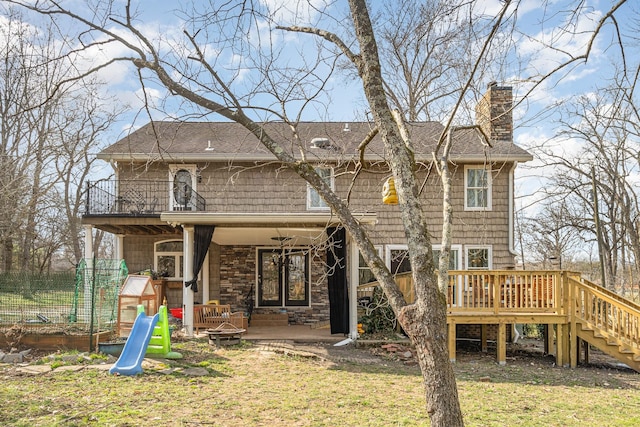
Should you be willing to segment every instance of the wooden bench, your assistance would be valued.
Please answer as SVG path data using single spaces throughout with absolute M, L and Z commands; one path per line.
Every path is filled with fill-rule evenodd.
M 231 308 L 230 305 L 215 305 L 206 304 L 202 305 L 194 305 L 194 328 L 197 334 L 200 329 L 215 329 L 223 324 L 230 324 L 234 326 L 238 329 L 243 329 L 245 321 L 244 314 L 240 312 L 231 312 Z

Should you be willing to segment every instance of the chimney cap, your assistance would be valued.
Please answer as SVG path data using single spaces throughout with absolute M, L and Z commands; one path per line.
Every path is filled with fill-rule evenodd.
M 489 88 L 489 89 L 497 86 L 498 85 L 497 81 L 492 81 L 488 83 L 487 88 Z

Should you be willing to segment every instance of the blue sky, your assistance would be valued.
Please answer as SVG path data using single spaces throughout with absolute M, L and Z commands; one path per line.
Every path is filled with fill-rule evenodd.
M 520 58 L 513 58 L 513 68 L 497 70 L 491 79 L 513 85 L 516 97 L 523 96 L 532 86 L 523 81 L 534 73 L 544 73 L 554 68 L 570 54 L 583 51 L 588 40 L 589 32 L 604 12 L 599 9 L 610 7 L 609 2 L 587 1 L 584 8 L 588 10 L 576 23 L 577 35 L 562 34 L 557 31 L 558 26 L 564 23 L 568 15 L 556 12 L 558 10 L 567 10 L 568 1 L 554 1 L 549 3 L 555 10 L 542 10 L 539 0 L 526 0 L 519 3 L 518 12 L 519 29 L 530 37 L 520 36 L 515 52 Z M 546 114 L 539 119 L 541 112 L 548 111 L 548 107 L 570 97 L 594 91 L 611 77 L 610 62 L 618 56 L 617 50 L 611 47 L 612 28 L 609 24 L 593 46 L 593 52 L 588 62 L 571 68 L 570 74 L 562 73 L 537 87 L 516 111 L 517 139 L 525 146 L 531 138 L 539 139 L 541 131 L 546 136 L 551 128 Z M 176 19 L 173 13 L 175 2 L 165 1 L 139 1 L 141 30 L 152 39 L 160 37 L 166 40 L 182 36 L 183 22 Z M 327 89 L 333 99 L 328 119 L 342 121 L 362 119 L 365 107 L 358 82 L 338 78 L 332 80 Z M 139 85 L 130 66 L 119 65 L 110 67 L 103 75 L 110 85 L 110 90 L 132 106 L 132 111 L 137 111 L 141 106 L 142 98 Z M 296 51 L 314 43 L 317 38 L 309 35 L 294 35 L 275 31 L 274 44 L 286 43 L 291 47 L 292 57 L 296 57 Z M 146 96 L 157 100 L 166 94 L 162 88 L 152 86 Z M 478 2 L 490 13 L 495 13 L 500 2 L 496 0 Z M 291 22 L 293 15 L 281 11 L 280 16 L 285 22 Z M 543 43 L 552 42 L 561 48 L 556 50 L 545 48 Z M 304 117 L 311 120 L 322 120 L 311 111 Z M 229 57 L 225 66 L 232 66 L 235 59 L 240 64 L 242 59 Z M 308 23 L 314 23 L 318 14 L 309 13 Z M 262 0 L 261 3 L 276 5 L 280 0 Z M 104 53 L 117 55 L 125 52 L 116 50 Z M 176 115 L 184 111 L 174 105 Z M 628 55 L 628 59 L 634 60 L 633 55 Z M 314 1 L 318 6 L 324 2 Z M 344 5 L 339 12 L 344 12 Z

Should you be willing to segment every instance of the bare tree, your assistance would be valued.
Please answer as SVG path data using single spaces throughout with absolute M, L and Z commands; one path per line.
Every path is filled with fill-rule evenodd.
M 527 248 L 527 254 L 536 265 L 540 265 L 544 268 L 552 268 L 571 269 L 573 259 L 577 255 L 584 243 L 581 235 L 585 230 L 572 225 L 578 211 L 579 207 L 568 205 L 566 200 L 562 200 L 547 204 L 533 217 L 524 219 L 520 232 L 522 236 L 522 245 Z
M 0 194 L 0 237 L 2 245 L 3 270 L 40 270 L 49 268 L 52 255 L 66 244 L 73 246 L 77 263 L 82 256 L 78 245 L 80 233 L 78 226 L 84 182 L 94 160 L 88 150 L 97 145 L 97 138 L 113 121 L 116 112 L 113 100 L 108 104 L 111 111 L 106 110 L 107 101 L 99 95 L 97 82 L 87 80 L 69 80 L 70 76 L 77 75 L 74 64 L 66 61 L 60 49 L 67 49 L 54 36 L 54 24 L 37 29 L 25 25 L 21 15 L 14 10 L 8 9 L 0 29 L 2 63 L 0 67 L 0 135 L 0 174 L 3 190 Z M 56 222 L 58 231 L 70 228 L 70 233 L 56 233 L 59 237 L 67 235 L 67 240 L 57 240 L 49 227 Z M 59 206 L 66 206 L 67 219 L 65 227 L 60 227 Z
M 348 0 L 349 19 L 329 14 L 332 4 L 319 5 L 302 2 L 290 5 L 285 2 L 278 10 L 268 10 L 257 2 L 225 2 L 203 10 L 191 9 L 188 13 L 196 18 L 185 21 L 184 36 L 180 43 L 174 40 L 167 49 L 162 36 L 152 38 L 137 27 L 138 17 L 128 1 L 122 10 L 109 2 L 102 2 L 88 14 L 67 9 L 56 2 L 12 2 L 55 19 L 69 18 L 80 30 L 78 49 L 104 49 L 116 45 L 125 52 L 95 66 L 90 71 L 96 71 L 118 61 L 133 63 L 143 85 L 161 84 L 170 94 L 195 104 L 202 112 L 212 112 L 243 125 L 283 164 L 295 171 L 315 188 L 348 231 L 385 293 L 401 324 L 415 345 L 424 380 L 427 409 L 433 426 L 454 426 L 463 425 L 453 370 L 448 357 L 446 335 L 446 294 L 440 289 L 434 270 L 430 238 L 420 200 L 411 137 L 405 128 L 402 116 L 394 112 L 390 105 L 388 89 L 381 67 L 377 35 L 365 0 Z M 345 201 L 337 195 L 307 161 L 296 131 L 296 124 L 308 109 L 323 108 L 323 95 L 336 70 L 338 58 L 345 58 L 355 70 L 372 117 L 372 126 L 384 142 L 386 158 L 394 176 L 413 275 L 415 303 L 408 305 L 394 279 Z M 451 126 L 472 83 L 482 58 L 488 54 L 491 43 L 499 32 L 513 2 L 505 1 L 495 16 L 488 19 L 488 30 L 483 39 L 476 41 L 477 57 L 458 90 L 458 101 L 449 113 L 447 125 L 434 159 L 440 167 L 444 191 L 443 213 L 445 222 L 440 262 L 441 278 L 447 272 L 450 237 L 451 206 L 448 202 L 449 163 L 447 158 L 454 130 Z M 292 33 L 305 33 L 317 36 L 320 47 L 311 54 L 300 48 L 299 55 L 285 52 L 275 40 Z M 295 13 L 306 6 L 313 11 L 314 22 L 322 17 L 333 23 L 340 23 L 333 32 L 314 26 L 297 25 Z M 269 135 L 259 119 L 282 120 L 289 124 L 292 131 L 291 136 Z M 556 71 L 588 57 L 591 45 L 583 55 L 572 55 L 547 74 L 537 77 L 534 86 Z M 419 104 L 415 104 L 415 116 L 420 117 Z M 620 6 L 622 2 L 611 8 L 610 15 Z M 366 151 L 366 140 L 361 149 Z
M 375 32 L 377 36 L 384 83 L 390 106 L 402 112 L 408 121 L 445 121 L 451 114 L 451 105 L 466 99 L 463 90 L 470 75 L 474 83 L 468 89 L 485 88 L 480 82 L 487 82 L 486 74 L 504 62 L 512 43 L 500 43 L 498 47 L 487 48 L 478 59 L 477 42 L 485 40 L 495 26 L 491 19 L 479 19 L 477 15 L 469 13 L 468 2 L 430 0 L 423 2 L 402 0 L 393 4 L 384 4 L 373 19 Z M 458 121 L 464 123 L 474 122 L 467 115 Z M 467 108 L 463 112 L 471 112 L 474 108 Z M 508 32 L 510 28 L 504 28 L 502 32 Z
M 582 96 L 564 106 L 560 124 L 560 131 L 555 140 L 555 147 L 548 143 L 537 151 L 547 167 L 553 167 L 554 172 L 547 187 L 549 195 L 553 200 L 563 200 L 563 203 L 550 204 L 545 212 L 554 214 L 559 220 L 558 227 L 569 227 L 586 238 L 586 244 L 598 247 L 603 262 L 604 282 L 609 286 L 622 285 L 629 279 L 624 273 L 631 266 L 637 278 L 640 273 L 640 209 L 637 192 L 637 181 L 640 174 L 638 155 L 640 151 L 640 129 L 638 125 L 638 109 L 632 92 L 627 85 L 617 84 L 598 90 L 597 96 Z M 596 223 L 600 226 L 600 236 L 597 235 Z M 560 211 L 566 213 L 559 218 Z

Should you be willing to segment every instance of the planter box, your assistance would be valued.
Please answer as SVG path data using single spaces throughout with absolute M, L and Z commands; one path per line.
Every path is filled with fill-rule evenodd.
M 41 350 L 58 350 L 62 349 L 69 350 L 90 351 L 90 338 L 88 334 L 84 334 L 72 335 L 60 333 L 56 334 L 48 334 L 26 333 L 21 336 L 19 343 L 21 347 L 31 348 Z M 95 348 L 96 342 L 104 341 L 108 341 L 113 338 L 112 332 L 103 332 L 94 334 L 91 338 Z M 0 333 L 0 347 L 8 347 L 10 342 L 15 340 L 7 340 L 4 333 Z

